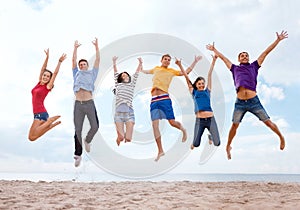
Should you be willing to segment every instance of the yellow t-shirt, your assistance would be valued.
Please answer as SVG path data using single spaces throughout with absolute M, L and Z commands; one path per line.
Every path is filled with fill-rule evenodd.
M 150 74 L 154 74 L 153 77 L 152 82 L 153 80 L 153 85 L 152 89 L 154 88 L 158 88 L 166 92 L 168 92 L 169 86 L 174 76 L 180 76 L 182 72 L 171 68 L 167 68 L 159 66 L 156 66 L 156 67 L 151 70 L 150 69 Z

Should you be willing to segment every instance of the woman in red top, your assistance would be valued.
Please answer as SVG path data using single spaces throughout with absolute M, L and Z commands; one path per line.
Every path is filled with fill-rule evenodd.
M 44 100 L 49 92 L 53 88 L 55 79 L 59 71 L 60 66 L 62 62 L 66 59 L 66 54 L 62 54 L 62 55 L 59 59 L 58 63 L 54 72 L 47 70 L 47 66 L 49 55 L 49 49 L 45 50 L 46 58 L 40 72 L 38 84 L 32 89 L 32 101 L 34 117 L 34 120 L 31 126 L 28 137 L 30 141 L 34 141 L 48 131 L 57 125 L 61 123 L 60 121 L 55 122 L 60 116 L 49 117 L 48 113 L 44 106 Z

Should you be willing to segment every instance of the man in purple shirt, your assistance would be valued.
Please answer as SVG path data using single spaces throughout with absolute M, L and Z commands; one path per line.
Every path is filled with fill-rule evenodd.
M 285 146 L 285 141 L 283 136 L 279 130 L 276 124 L 271 121 L 270 118 L 263 107 L 256 93 L 256 89 L 257 81 L 258 70 L 262 64 L 267 55 L 277 46 L 279 42 L 288 37 L 287 31 L 282 31 L 279 35 L 276 31 L 277 38 L 253 63 L 249 63 L 249 56 L 247 52 L 241 52 L 238 56 L 239 65 L 235 65 L 227 58 L 214 47 L 214 44 L 205 46 L 207 49 L 214 52 L 218 57 L 222 59 L 226 66 L 231 72 L 233 76 L 235 86 L 237 93 L 237 98 L 235 104 L 232 121 L 233 122 L 229 132 L 227 145 L 226 150 L 228 159 L 231 159 L 231 144 L 233 139 L 236 134 L 237 129 L 244 116 L 247 111 L 251 112 L 267 125 L 270 129 L 278 135 L 280 139 L 280 149 L 283 150 Z

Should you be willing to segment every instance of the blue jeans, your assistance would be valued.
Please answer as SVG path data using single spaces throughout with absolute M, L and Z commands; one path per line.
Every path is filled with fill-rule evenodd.
M 215 146 L 219 146 L 220 144 L 220 138 L 218 130 L 217 124 L 214 117 L 210 117 L 208 118 L 196 118 L 194 131 L 194 135 L 193 146 L 195 147 L 199 147 L 201 142 L 201 138 L 206 127 L 207 130 L 208 129 L 211 135 L 212 140 Z
M 264 122 L 270 118 L 260 102 L 258 96 L 256 96 L 252 98 L 247 100 L 242 100 L 237 98 L 235 102 L 233 115 L 232 120 L 233 123 L 240 123 L 242 120 L 246 112 L 248 112 L 248 111 L 255 115 L 257 117 L 262 121 Z
M 49 116 L 47 112 L 43 112 L 39 113 L 35 113 L 34 116 L 34 120 L 39 120 L 48 121 L 46 120 L 50 117 Z

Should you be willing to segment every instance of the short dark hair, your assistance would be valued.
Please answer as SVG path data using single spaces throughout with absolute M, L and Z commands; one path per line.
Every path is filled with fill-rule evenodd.
M 118 75 L 117 81 L 118 83 L 122 83 L 123 82 L 122 75 L 123 73 L 127 74 L 127 75 L 129 78 L 129 84 L 131 81 L 131 77 L 129 73 L 125 71 L 121 73 Z
M 238 59 L 239 59 L 241 54 L 245 53 L 249 56 L 248 52 L 240 52 L 238 55 Z
M 165 57 L 169 57 L 171 60 L 171 56 L 168 54 L 164 54 L 161 59 L 162 61 L 164 58 Z
M 87 64 L 88 65 L 89 65 L 87 60 L 85 59 L 81 59 L 78 61 L 78 65 L 82 62 L 86 62 Z

